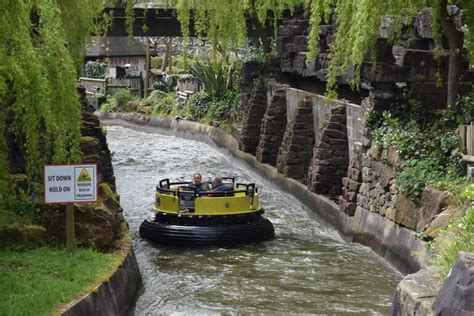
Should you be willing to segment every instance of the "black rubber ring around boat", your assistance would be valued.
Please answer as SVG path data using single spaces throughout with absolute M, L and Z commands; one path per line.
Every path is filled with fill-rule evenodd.
M 156 243 L 165 244 L 170 244 L 183 246 L 190 245 L 230 245 L 255 242 L 268 240 L 274 237 L 274 228 L 271 222 L 263 216 L 258 219 L 248 223 L 240 223 L 235 225 L 213 226 L 195 226 L 173 225 L 165 224 L 158 222 L 145 220 L 141 225 L 139 231 L 140 237 Z

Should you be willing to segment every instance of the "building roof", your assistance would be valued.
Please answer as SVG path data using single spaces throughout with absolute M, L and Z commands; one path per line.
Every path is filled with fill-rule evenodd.
M 131 56 L 144 56 L 146 55 L 145 51 L 143 47 L 137 40 L 133 39 L 129 42 L 129 37 L 103 37 L 93 36 L 91 46 L 87 49 L 86 57 L 108 57 Z

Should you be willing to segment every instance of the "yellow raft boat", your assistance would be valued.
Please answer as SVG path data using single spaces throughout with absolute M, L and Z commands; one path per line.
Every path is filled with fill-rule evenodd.
M 272 223 L 262 215 L 264 211 L 259 204 L 259 196 L 258 187 L 253 183 L 236 183 L 234 178 L 223 178 L 227 186 L 227 190 L 218 192 L 210 191 L 199 192 L 194 188 L 189 186 L 189 182 L 172 182 L 168 179 L 162 179 L 157 187 L 155 202 L 153 208 L 156 214 L 154 222 L 145 220 L 141 225 L 139 233 L 141 237 L 156 243 L 180 245 L 227 245 L 247 243 L 267 240 L 274 237 L 274 229 Z

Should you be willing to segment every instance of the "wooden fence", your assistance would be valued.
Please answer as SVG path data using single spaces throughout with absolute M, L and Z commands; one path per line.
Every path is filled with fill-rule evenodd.
M 183 76 L 180 78 L 178 78 L 177 83 L 178 91 L 183 92 L 187 91 L 192 92 L 198 92 L 203 90 L 203 85 L 195 78 L 191 76 Z
M 79 84 L 85 87 L 86 92 L 87 96 L 91 96 L 96 97 L 105 96 L 107 93 L 107 84 L 105 79 L 100 79 L 90 78 L 80 77 L 79 80 Z
M 105 79 L 100 79 L 80 77 L 78 82 L 86 88 L 86 94 L 91 97 L 99 97 L 107 95 L 114 95 L 118 90 L 122 89 L 129 90 L 133 94 L 140 97 L 143 89 L 141 79 L 113 79 L 109 78 Z
M 178 78 L 177 82 L 178 94 L 178 102 L 181 104 L 186 104 L 190 97 L 195 93 L 203 90 L 203 85 L 195 78 L 191 76 L 187 75 L 188 76 L 183 76 L 179 78 Z
M 142 83 L 141 79 L 109 79 L 111 78 L 107 79 L 107 92 L 109 95 L 113 95 L 118 91 L 123 89 L 128 90 L 134 95 L 140 97 L 142 96 Z
M 462 154 L 463 161 L 466 161 L 468 176 L 474 177 L 470 172 L 473 173 L 472 168 L 474 168 L 474 122 L 471 122 L 470 125 L 462 125 L 458 128 L 460 139 L 460 150 Z

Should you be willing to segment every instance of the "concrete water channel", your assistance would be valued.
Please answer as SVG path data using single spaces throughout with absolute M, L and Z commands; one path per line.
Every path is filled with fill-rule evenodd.
M 367 247 L 343 241 L 335 230 L 319 221 L 303 203 L 259 175 L 243 163 L 213 146 L 196 141 L 155 133 L 149 133 L 110 125 L 107 129 L 107 139 L 112 153 L 117 186 L 125 216 L 129 223 L 136 255 L 144 282 L 144 288 L 135 306 L 135 315 L 176 314 L 283 314 L 291 313 L 345 315 L 388 315 L 395 288 L 403 276 Z M 153 218 L 152 207 L 156 183 L 163 178 L 181 181 L 190 181 L 194 172 L 201 172 L 206 179 L 213 176 L 235 176 L 241 181 L 256 182 L 261 190 L 261 202 L 275 227 L 276 239 L 267 242 L 231 248 L 192 248 L 186 249 L 154 245 L 138 237 L 138 228 L 143 220 Z

